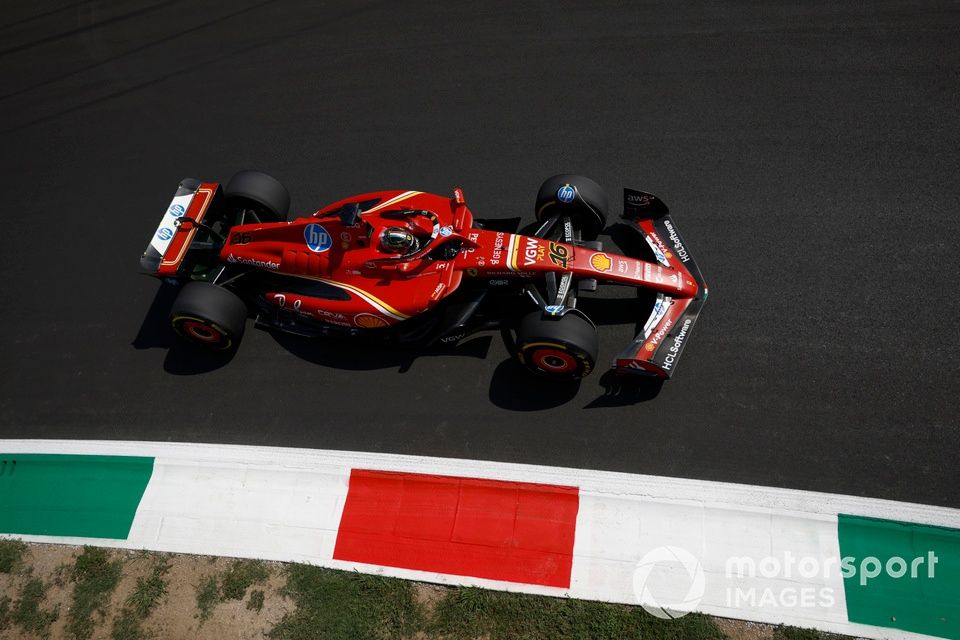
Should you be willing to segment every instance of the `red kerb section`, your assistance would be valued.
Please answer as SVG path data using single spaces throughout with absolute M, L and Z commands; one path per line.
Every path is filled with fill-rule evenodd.
M 351 473 L 349 488 L 334 551 L 334 559 L 416 570 L 556 587 L 569 588 L 579 495 L 575 487 L 420 474 L 387 472 L 354 469 Z

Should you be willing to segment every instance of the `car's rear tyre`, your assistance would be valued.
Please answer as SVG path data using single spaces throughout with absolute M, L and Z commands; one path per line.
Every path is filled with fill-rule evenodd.
M 544 181 L 539 190 L 535 206 L 536 220 L 541 222 L 558 213 L 569 216 L 576 227 L 580 229 L 582 240 L 594 240 L 605 227 L 609 205 L 609 198 L 601 186 L 592 180 L 583 176 L 568 174 L 559 174 Z
M 243 170 L 233 175 L 224 188 L 224 194 L 230 203 L 245 207 L 254 209 L 262 222 L 269 222 L 286 220 L 290 204 L 289 192 L 278 180 L 263 172 L 252 170 Z
M 517 330 L 516 349 L 516 356 L 523 365 L 534 373 L 560 379 L 579 379 L 589 374 L 595 366 L 599 347 L 599 343 L 596 329 L 589 321 L 577 313 L 568 313 L 559 319 L 545 318 L 539 310 L 522 317 Z
M 247 315 L 247 306 L 240 298 L 230 291 L 212 284 L 194 281 L 186 284 L 178 295 L 172 306 L 170 317 L 172 327 L 179 336 L 190 342 L 215 350 L 226 350 L 238 344 L 243 334 Z

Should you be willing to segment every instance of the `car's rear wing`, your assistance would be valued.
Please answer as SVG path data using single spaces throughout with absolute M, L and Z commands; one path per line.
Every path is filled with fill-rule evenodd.
M 203 183 L 197 180 L 188 178 L 180 183 L 176 192 L 140 260 L 140 266 L 143 273 L 160 277 L 169 277 L 176 276 L 188 248 L 206 216 L 220 192 L 218 183 Z
M 623 216 L 629 226 L 639 232 L 650 247 L 657 263 L 677 271 L 697 284 L 697 295 L 692 298 L 674 298 L 665 294 L 658 294 L 651 313 L 635 338 L 616 358 L 613 368 L 622 373 L 636 373 L 668 378 L 675 372 L 678 360 L 689 339 L 690 332 L 708 295 L 708 288 L 700 270 L 682 239 L 666 205 L 654 195 L 625 188 Z

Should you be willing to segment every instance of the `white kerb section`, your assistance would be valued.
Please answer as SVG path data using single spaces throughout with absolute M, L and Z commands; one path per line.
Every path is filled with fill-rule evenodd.
M 129 538 L 147 548 L 161 551 L 246 557 L 329 565 L 347 492 L 350 469 L 341 465 L 314 464 L 301 466 L 277 459 L 253 463 L 249 460 L 193 459 L 158 454 L 153 477 L 148 485 L 133 523 Z
M 634 582 L 639 563 L 646 557 L 657 558 L 657 550 L 677 548 L 688 552 L 698 561 L 703 574 L 702 591 L 690 594 L 695 585 L 689 571 L 678 562 L 655 563 L 644 581 L 655 601 L 647 606 L 682 603 L 689 593 L 697 611 L 728 617 L 809 627 L 829 621 L 846 627 L 847 623 L 842 577 L 839 570 L 840 555 L 836 515 L 780 512 L 740 505 L 666 500 L 581 491 L 571 596 L 634 604 L 641 600 L 644 585 Z

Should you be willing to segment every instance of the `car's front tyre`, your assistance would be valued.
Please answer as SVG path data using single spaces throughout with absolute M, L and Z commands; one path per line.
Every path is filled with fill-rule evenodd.
M 581 239 L 590 241 L 594 240 L 605 227 L 609 205 L 609 199 L 606 193 L 598 183 L 584 176 L 569 174 L 560 174 L 545 180 L 539 189 L 535 205 L 535 215 L 538 222 L 542 222 L 552 216 L 558 214 L 568 216 L 581 233 Z
M 517 329 L 516 356 L 525 367 L 534 373 L 558 379 L 578 379 L 587 376 L 595 367 L 599 346 L 596 327 L 579 313 L 570 312 L 560 318 L 547 318 L 538 310 L 523 317 Z

